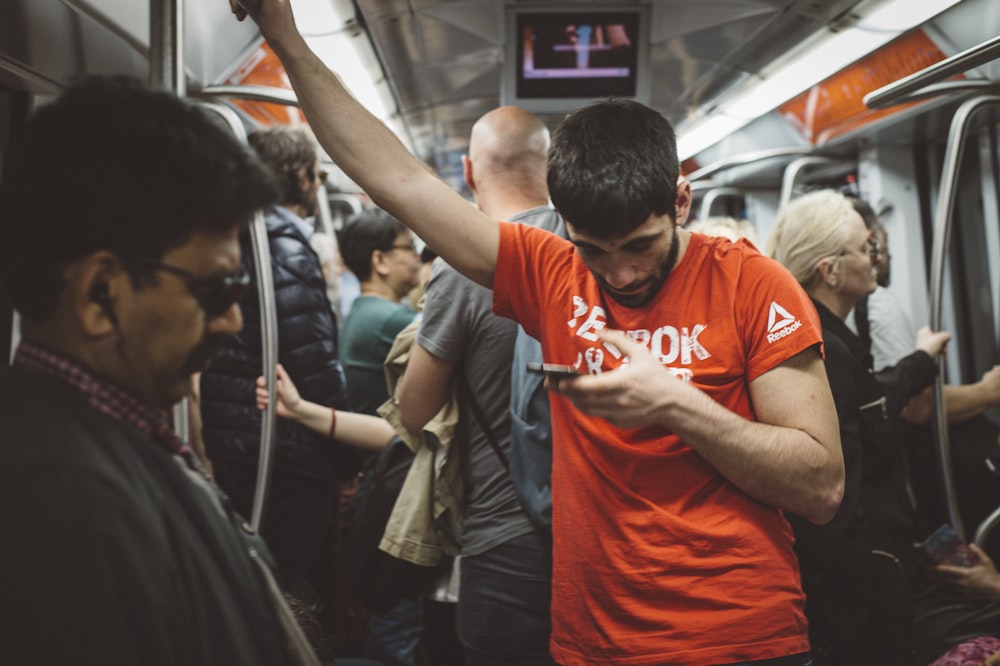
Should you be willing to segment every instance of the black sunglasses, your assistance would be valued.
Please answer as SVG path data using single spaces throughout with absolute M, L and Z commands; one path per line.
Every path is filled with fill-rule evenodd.
M 211 277 L 198 276 L 187 270 L 172 265 L 150 260 L 140 260 L 140 264 L 147 267 L 171 273 L 183 279 L 190 293 L 198 302 L 207 317 L 212 318 L 220 316 L 230 309 L 240 298 L 252 280 L 242 263 L 233 273 Z

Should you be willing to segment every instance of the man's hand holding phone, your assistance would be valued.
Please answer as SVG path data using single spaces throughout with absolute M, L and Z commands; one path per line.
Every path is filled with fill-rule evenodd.
M 553 364 L 547 363 L 529 362 L 526 369 L 531 372 L 545 374 L 547 378 L 551 379 L 570 378 L 580 376 L 582 373 L 568 365 Z

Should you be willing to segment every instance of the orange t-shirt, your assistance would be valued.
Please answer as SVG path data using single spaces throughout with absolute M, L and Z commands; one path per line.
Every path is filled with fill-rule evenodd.
M 779 510 L 761 503 L 736 488 L 675 435 L 659 428 L 623 429 L 575 410 L 565 399 L 551 395 L 553 431 L 553 538 L 552 655 L 560 664 L 717 664 L 773 658 L 808 651 L 809 645 L 797 562 L 792 547 L 792 531 Z M 543 344 L 545 362 L 567 364 L 594 373 L 619 367 L 618 350 L 601 345 L 594 332 L 605 326 L 625 331 L 652 350 L 679 380 L 689 382 L 735 413 L 754 419 L 747 383 L 800 352 L 821 342 L 821 330 L 813 304 L 785 269 L 747 244 L 694 234 L 683 257 L 653 300 L 643 308 L 627 308 L 606 297 L 569 242 L 534 228 L 503 223 L 494 286 L 494 311 L 517 320 Z

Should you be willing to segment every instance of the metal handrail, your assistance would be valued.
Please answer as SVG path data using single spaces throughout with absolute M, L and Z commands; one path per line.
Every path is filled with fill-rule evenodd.
M 728 187 L 716 187 L 707 191 L 702 199 L 699 211 L 699 219 L 704 220 L 710 217 L 711 208 L 715 200 L 722 196 L 735 195 L 745 195 L 745 191 L 738 188 Z
M 805 156 L 794 160 L 786 166 L 782 180 L 782 186 L 779 203 L 779 209 L 782 208 L 790 202 L 799 174 L 809 167 L 819 165 L 834 165 L 839 164 L 850 165 L 848 161 L 820 156 Z
M 721 171 L 747 165 L 766 160 L 789 157 L 807 156 L 813 152 L 813 148 L 791 147 L 785 148 L 769 149 L 749 152 L 715 162 L 693 172 L 687 176 L 687 180 L 693 183 L 698 180 L 709 177 Z
M 1000 57 L 1000 35 L 923 69 L 869 93 L 863 98 L 864 104 L 871 109 L 885 108 L 899 103 L 901 98 L 932 83 L 936 83 Z
M 961 79 L 957 80 L 951 80 L 930 84 L 914 92 L 903 95 L 894 101 L 892 105 L 900 105 L 923 100 L 944 95 L 956 95 L 966 93 L 991 94 L 1000 90 L 1000 82 L 978 79 Z
M 263 214 L 258 211 L 251 226 L 250 233 L 260 306 L 262 361 L 262 374 L 265 379 L 269 398 L 267 408 L 262 412 L 261 429 L 261 439 L 257 477 L 251 519 L 252 528 L 259 531 L 267 504 L 272 472 L 275 449 L 276 405 L 276 374 L 278 339 L 276 305 L 268 237 Z M 240 118 L 231 108 L 217 103 L 203 102 L 204 107 L 219 114 L 230 126 L 234 133 L 241 141 L 246 142 L 246 133 Z
M 299 107 L 299 102 L 295 93 L 290 90 L 266 86 L 238 84 L 240 85 L 221 85 L 209 86 L 191 91 L 191 96 L 201 98 L 230 98 L 264 102 L 269 102 L 288 106 Z
M 998 507 L 979 525 L 974 536 L 973 543 L 981 547 L 984 546 L 987 538 L 1000 522 L 1000 507 Z
M 969 99 L 960 106 L 953 117 L 948 136 L 936 209 L 931 258 L 931 279 L 930 328 L 941 330 L 944 266 L 951 235 L 952 215 L 958 184 L 958 173 L 964 150 L 965 139 L 972 116 L 984 106 L 1000 105 L 1000 96 L 990 95 Z M 939 370 L 932 391 L 933 399 L 932 422 L 934 432 L 938 442 L 938 454 L 949 518 L 957 533 L 964 539 L 965 534 L 960 515 L 952 470 L 950 448 L 944 399 L 944 356 L 939 354 L 937 361 Z

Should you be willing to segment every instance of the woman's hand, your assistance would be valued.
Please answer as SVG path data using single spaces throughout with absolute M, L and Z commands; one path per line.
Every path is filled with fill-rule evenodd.
M 304 402 L 301 398 L 297 388 L 280 363 L 276 367 L 277 384 L 276 391 L 276 412 L 279 417 L 286 418 L 296 418 L 299 414 L 300 409 Z M 256 400 L 258 409 L 265 410 L 269 402 L 269 398 L 265 378 L 261 376 L 257 378 Z
M 915 349 L 920 350 L 925 352 L 933 358 L 944 351 L 946 345 L 951 338 L 950 332 L 945 331 L 933 332 L 927 325 L 917 331 Z
M 939 565 L 935 569 L 939 577 L 950 586 L 976 598 L 987 600 L 1000 600 L 1000 575 L 990 557 L 978 546 L 970 543 L 968 547 L 978 558 L 978 562 L 970 567 L 964 567 L 945 565 Z

